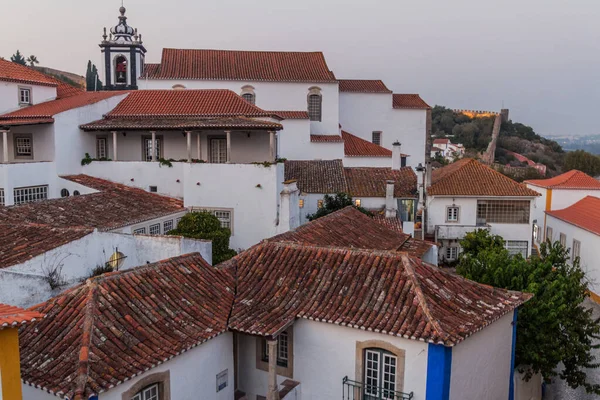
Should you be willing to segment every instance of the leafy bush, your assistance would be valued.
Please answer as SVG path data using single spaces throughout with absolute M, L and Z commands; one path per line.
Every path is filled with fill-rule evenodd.
M 307 218 L 311 221 L 315 220 L 329 214 L 342 209 L 348 206 L 352 206 L 363 213 L 369 216 L 372 216 L 372 213 L 361 207 L 355 206 L 351 196 L 345 193 L 338 193 L 333 196 L 326 194 L 323 199 L 323 207 L 319 208 L 316 213 L 307 215 Z

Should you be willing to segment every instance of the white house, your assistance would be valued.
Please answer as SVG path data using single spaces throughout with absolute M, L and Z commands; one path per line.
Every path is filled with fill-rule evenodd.
M 384 397 L 398 399 L 422 399 L 508 398 L 513 389 L 514 354 L 517 308 L 532 296 L 477 284 L 427 264 L 404 253 L 265 241 L 217 267 L 211 267 L 195 253 L 128 270 L 96 277 L 32 309 L 46 315 L 44 319 L 21 330 L 21 364 L 24 398 L 33 400 L 66 399 L 188 399 L 200 393 L 207 399 L 231 399 L 235 397 L 256 400 Z
M 547 211 L 565 209 L 588 196 L 600 197 L 600 182 L 592 177 L 580 171 L 572 170 L 550 179 L 529 180 L 524 182 L 528 188 L 532 189 L 540 194 L 539 204 L 534 210 L 533 216 L 534 230 L 534 243 L 537 245 L 546 240 L 555 241 L 559 239 L 558 233 L 552 229 L 548 230 L 547 221 Z
M 461 158 L 465 153 L 465 149 L 463 144 L 453 144 L 450 139 L 446 138 L 435 138 L 432 143 L 432 147 L 430 156 L 433 158 L 440 156 L 452 162 L 456 157 Z
M 582 199 L 562 209 L 553 209 L 546 211 L 546 229 L 551 240 L 559 241 L 565 248 L 570 249 L 571 259 L 579 258 L 581 267 L 586 272 L 591 291 L 591 297 L 595 302 L 600 302 L 600 270 L 598 263 L 600 248 L 600 198 L 589 195 Z
M 531 253 L 533 212 L 538 206 L 536 200 L 538 193 L 516 182 L 474 159 L 462 159 L 432 172 L 431 179 L 427 179 L 426 198 L 426 224 L 427 234 L 433 236 L 436 242 L 441 244 L 440 256 L 442 260 L 449 261 L 456 260 L 460 251 L 459 241 L 469 232 L 479 229 L 488 229 L 492 234 L 502 236 L 505 241 L 507 249 L 512 253 L 520 253 L 527 258 Z

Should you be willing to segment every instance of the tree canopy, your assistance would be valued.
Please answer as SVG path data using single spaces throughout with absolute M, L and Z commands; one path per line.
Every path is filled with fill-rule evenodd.
M 212 248 L 213 266 L 231 258 L 236 255 L 236 251 L 229 248 L 229 244 L 231 233 L 230 229 L 222 227 L 219 219 L 210 212 L 206 211 L 188 213 L 182 217 L 175 229 L 167 233 L 170 235 L 177 235 L 197 239 L 212 240 Z
M 22 55 L 18 49 L 15 54 L 12 55 L 10 59 L 11 59 L 12 62 L 23 65 L 27 65 L 26 62 L 25 58 Z
M 86 87 L 87 91 L 96 91 L 101 90 L 103 85 L 99 77 L 98 71 L 96 66 L 90 60 L 87 65 L 86 76 Z
M 344 208 L 348 206 L 352 206 L 363 213 L 367 215 L 371 216 L 372 214 L 364 208 L 355 206 L 353 200 L 351 196 L 345 193 L 338 193 L 334 196 L 326 194 L 323 199 L 323 206 L 316 211 L 315 213 L 306 215 L 310 222 L 319 218 Z
M 579 258 L 570 261 L 569 251 L 558 242 L 541 243 L 540 256 L 527 260 L 520 255 L 512 255 L 504 248 L 504 240 L 499 236 L 491 235 L 486 229 L 468 233 L 461 243 L 463 249 L 456 272 L 469 279 L 492 286 L 531 293 L 535 296 L 520 309 L 518 316 L 515 366 L 529 379 L 534 373 L 540 373 L 548 381 L 558 376 L 574 389 L 582 385 L 588 392 L 600 394 L 600 385 L 588 382 L 584 369 L 599 367 L 591 350 L 599 347 L 593 343 L 600 335 L 600 320 L 592 318 L 592 311 L 582 303 L 590 295 L 585 273 L 579 265 Z
M 564 167 L 565 171 L 576 169 L 594 177 L 600 175 L 600 157 L 589 153 L 583 150 L 576 150 L 571 152 L 568 152 L 565 158 Z
M 36 56 L 35 55 L 31 55 L 27 58 L 26 62 L 27 61 L 31 67 L 33 67 L 37 64 L 39 64 L 39 62 Z

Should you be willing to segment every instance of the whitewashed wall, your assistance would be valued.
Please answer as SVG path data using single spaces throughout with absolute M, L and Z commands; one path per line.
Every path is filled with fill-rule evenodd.
M 340 123 L 343 129 L 368 141 L 372 141 L 372 131 L 382 131 L 382 146 L 391 150 L 393 142 L 398 141 L 402 144 L 402 152 L 409 155 L 407 162 L 408 166 L 416 167 L 421 162 L 424 166 L 425 155 L 427 110 L 417 110 L 397 109 L 393 108 L 392 94 L 380 93 L 345 93 L 340 93 Z
M 588 196 L 600 197 L 600 190 L 552 190 L 552 199 L 551 210 L 557 210 L 566 208 L 572 205 L 582 199 Z
M 527 184 L 526 183 L 526 187 L 535 191 L 536 191 L 542 195 L 538 197 L 533 201 L 534 203 L 532 210 L 532 221 L 537 220 L 536 224 L 542 228 L 542 237 L 538 237 L 536 242 L 539 243 L 543 240 L 543 234 L 545 231 L 545 215 L 547 196 L 547 189 Z
M 49 185 L 49 197 L 57 197 L 51 195 L 55 193 L 56 187 L 55 183 L 58 178 L 55 171 L 55 164 L 52 162 L 42 162 L 38 163 L 0 164 L 0 188 L 3 188 L 5 193 L 5 205 L 14 205 L 13 189 L 16 188 L 43 185 Z
M 32 104 L 36 104 L 55 99 L 57 95 L 56 87 L 35 85 L 29 84 L 9 82 L 0 81 L 0 114 L 11 112 L 22 108 L 19 103 L 19 87 L 31 88 L 31 98 Z
M 294 160 L 302 160 L 313 159 L 311 154 L 310 129 L 311 122 L 307 119 L 288 119 L 280 122 L 284 128 L 279 134 L 278 143 L 278 153 L 279 157 Z
M 308 222 L 307 216 L 315 213 L 318 209 L 318 201 L 324 198 L 324 194 L 305 193 L 300 195 L 299 198 L 304 200 L 304 206 L 300 210 L 300 224 Z M 334 195 L 333 193 L 329 195 Z
M 0 302 L 25 307 L 40 303 L 59 293 L 61 289 L 53 291 L 43 279 L 45 272 L 54 265 L 62 264 L 62 274 L 68 287 L 78 283 L 89 276 L 92 270 L 99 265 L 104 265 L 115 251 L 123 253 L 126 257 L 121 268 L 123 270 L 192 252 L 199 252 L 208 263 L 212 263 L 212 242 L 177 237 L 133 235 L 96 231 L 90 234 L 40 255 L 20 264 L 0 269 Z
M 25 384 L 22 384 L 22 390 L 23 400 L 56 400 L 60 398 L 44 391 Z
M 450 387 L 450 399 L 454 400 L 473 399 L 508 399 L 511 365 L 511 357 L 513 326 L 513 311 L 489 326 L 460 343 L 452 349 L 452 367 Z
M 54 130 L 52 124 L 43 124 L 41 125 L 11 127 L 7 136 L 8 144 L 9 161 L 11 162 L 26 163 L 42 161 L 54 161 Z M 33 142 L 33 159 L 27 159 L 15 158 L 14 136 L 20 134 L 31 134 Z M 1 139 L 0 142 L 0 150 L 3 151 L 3 144 Z
M 376 167 L 391 168 L 392 164 L 392 157 L 354 157 L 356 156 L 348 157 L 344 156 L 343 161 L 344 167 Z
M 310 88 L 315 86 L 321 88 L 322 100 L 322 122 L 311 122 L 311 134 L 337 134 L 339 125 L 338 111 L 339 105 L 338 83 L 299 83 L 277 82 L 247 81 L 219 81 L 197 80 L 149 80 L 139 79 L 139 89 L 171 89 L 175 85 L 182 85 L 189 89 L 228 89 L 240 95 L 243 87 L 248 85 L 253 86 L 256 97 L 256 105 L 264 110 L 271 111 L 289 110 L 294 111 L 307 111 L 307 98 Z

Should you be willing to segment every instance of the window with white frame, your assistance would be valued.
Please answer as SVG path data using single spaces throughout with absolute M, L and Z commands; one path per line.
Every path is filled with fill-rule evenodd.
M 158 223 L 156 224 L 150 225 L 149 230 L 150 235 L 159 235 L 160 233 L 160 227 L 161 227 L 160 223 Z
M 572 257 L 573 259 L 574 260 L 579 257 L 580 257 L 581 244 L 580 241 L 573 239 Z
M 31 99 L 31 88 L 23 87 L 19 87 L 19 104 L 24 105 L 28 105 L 32 104 Z
M 173 230 L 173 220 L 168 220 L 163 222 L 163 231 L 166 235 L 169 231 Z
M 210 163 L 227 163 L 227 142 L 226 138 L 210 138 Z
M 0 206 L 4 206 L 5 204 L 5 198 L 4 189 L 2 188 L 0 188 Z
M 17 205 L 34 202 L 42 201 L 48 198 L 48 185 L 42 185 L 40 186 L 26 187 L 20 188 L 16 188 L 13 190 L 14 198 L 14 204 Z
M 507 240 L 505 243 L 505 247 L 511 255 L 521 254 L 523 257 L 527 257 L 528 249 L 528 241 Z
M 151 136 L 142 136 L 143 150 L 143 161 L 152 161 L 152 140 Z M 156 136 L 156 147 L 155 149 L 156 159 L 162 158 L 163 138 Z
M 529 224 L 530 212 L 530 200 L 477 200 L 477 223 L 500 223 L 523 224 Z
M 459 220 L 459 207 L 455 206 L 451 206 L 446 208 L 446 222 L 458 222 Z
M 391 400 L 396 399 L 396 389 L 397 387 L 396 376 L 398 364 L 398 360 L 395 355 L 385 350 L 377 348 L 370 348 L 365 350 L 364 358 L 365 362 L 364 375 L 364 392 L 365 398 L 372 399 L 387 399 Z
M 566 234 L 565 234 L 561 232 L 559 238 L 560 236 L 560 244 L 564 247 L 566 248 L 566 243 L 567 237 L 566 239 Z
M 310 121 L 322 121 L 322 97 L 320 88 L 316 87 L 309 88 L 308 103 L 308 112 Z
M 108 138 L 103 136 L 100 136 L 96 137 L 96 158 L 101 159 L 108 158 L 108 149 L 107 145 L 108 141 Z
M 289 337 L 287 331 L 283 331 L 277 338 L 277 365 L 283 367 L 288 367 L 289 356 L 290 352 L 289 343 Z M 263 339 L 263 361 L 268 362 L 269 355 L 269 351 L 267 341 Z
M 143 389 L 134 395 L 131 399 L 132 400 L 161 400 L 159 396 L 159 386 L 158 384 L 155 384 L 148 386 Z
M 544 239 L 552 241 L 553 239 L 553 228 L 549 226 L 547 226 L 546 231 L 546 238 Z
M 446 260 L 451 261 L 457 260 L 459 252 L 459 247 L 454 246 L 452 247 L 446 247 Z
M 134 234 L 146 234 L 146 228 L 144 227 L 140 228 L 138 228 L 134 230 L 133 231 Z
M 382 132 L 380 131 L 373 131 L 372 134 L 372 143 L 376 144 L 377 145 L 381 145 L 381 140 Z
M 14 136 L 15 158 L 22 159 L 33 159 L 33 139 L 31 134 L 19 134 Z
M 219 220 L 221 224 L 221 227 L 231 229 L 231 211 L 218 210 L 214 210 L 214 214 Z

